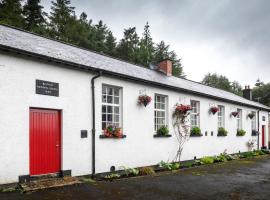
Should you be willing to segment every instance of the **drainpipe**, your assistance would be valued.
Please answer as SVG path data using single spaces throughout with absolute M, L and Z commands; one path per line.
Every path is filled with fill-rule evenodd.
M 93 77 L 92 76 L 91 83 L 92 100 L 92 178 L 95 174 L 95 135 L 96 131 L 95 126 L 95 83 L 94 81 L 102 75 L 102 74 L 101 70 L 98 74 Z
M 260 110 L 258 110 L 257 113 L 257 122 L 258 126 L 257 130 L 258 128 L 257 141 L 257 148 L 259 151 L 260 146 L 259 148 L 259 139 L 260 125 L 260 118 L 259 113 L 260 115 Z

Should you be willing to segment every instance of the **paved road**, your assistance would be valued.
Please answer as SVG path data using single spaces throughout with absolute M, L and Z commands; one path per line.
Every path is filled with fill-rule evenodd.
M 37 192 L 31 194 L 23 195 L 18 193 L 0 194 L 0 200 L 80 200 L 103 199 L 109 200 L 114 199 L 126 199 L 130 200 L 135 199 L 139 200 L 152 199 L 156 200 L 177 199 L 192 199 L 190 200 L 203 199 L 207 200 L 214 199 L 228 199 L 239 200 L 245 199 L 260 200 L 269 199 L 270 195 L 270 156 L 264 156 L 262 157 L 224 163 L 184 170 L 176 173 L 169 173 L 163 174 L 153 177 L 145 177 L 126 179 L 110 182 L 100 182 L 88 184 L 83 184 Z

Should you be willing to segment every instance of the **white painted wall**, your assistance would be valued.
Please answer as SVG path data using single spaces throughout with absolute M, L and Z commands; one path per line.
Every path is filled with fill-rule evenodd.
M 177 142 L 173 131 L 171 115 L 173 111 L 173 107 L 177 102 L 189 104 L 190 99 L 200 101 L 200 124 L 203 135 L 207 130 L 208 135 L 197 138 L 190 138 L 184 149 L 182 160 L 191 159 L 195 156 L 200 157 L 208 155 L 217 155 L 225 150 L 229 153 L 248 150 L 246 144 L 251 138 L 251 121 L 245 116 L 254 109 L 208 99 L 158 88 L 147 86 L 141 84 L 103 76 L 103 77 L 96 79 L 96 169 L 96 173 L 109 171 L 111 166 L 116 166 L 117 170 L 121 166 L 137 167 L 157 164 L 160 160 L 172 161 L 177 152 Z M 58 109 L 62 110 L 62 170 L 72 169 L 72 176 L 91 174 L 91 97 L 90 79 L 92 75 L 84 72 L 63 68 L 51 63 L 45 63 L 13 56 L 1 54 L 0 77 L 0 148 L 0 183 L 18 182 L 18 176 L 29 174 L 29 107 Z M 123 131 L 127 138 L 123 139 L 100 139 L 98 135 L 102 134 L 101 125 L 101 93 L 102 83 L 122 87 L 123 98 L 123 114 L 122 125 Z M 169 99 L 169 127 L 172 138 L 154 138 L 154 101 L 145 108 L 137 105 L 137 100 L 140 90 L 144 90 L 153 98 L 155 93 L 167 95 Z M 58 82 L 60 86 L 60 97 L 53 97 L 35 94 L 35 79 Z M 213 116 L 208 112 L 210 104 L 225 105 L 225 126 L 229 133 L 227 137 L 217 137 L 217 114 Z M 230 117 L 230 113 L 238 108 L 243 109 L 243 127 L 248 133 L 242 137 L 236 137 L 236 118 Z M 84 139 L 79 138 L 81 129 L 88 129 L 88 138 Z M 262 112 L 268 121 L 268 112 Z M 266 127 L 266 141 L 268 141 L 268 131 Z M 211 131 L 214 131 L 214 136 L 211 136 Z M 269 123 L 266 121 L 259 124 Z

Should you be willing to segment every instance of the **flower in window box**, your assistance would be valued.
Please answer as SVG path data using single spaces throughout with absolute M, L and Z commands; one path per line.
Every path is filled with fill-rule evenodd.
M 239 112 L 235 111 L 230 114 L 235 117 L 239 115 Z
M 157 135 L 161 136 L 165 136 L 169 134 L 169 130 L 167 126 L 164 125 L 160 127 L 157 131 Z
M 235 135 L 240 136 L 244 136 L 246 133 L 246 131 L 242 129 L 238 129 L 237 132 L 237 134 Z
M 228 133 L 226 129 L 222 127 L 220 127 L 219 129 L 218 127 L 218 132 L 217 136 L 227 136 Z
M 110 137 L 121 138 L 123 137 L 123 132 L 122 134 L 121 128 L 114 126 L 111 125 L 109 126 L 108 127 L 104 129 L 104 134 L 106 137 Z
M 150 96 L 146 95 L 140 95 L 138 98 L 138 103 L 145 106 L 145 107 L 151 102 L 152 98 Z
M 248 116 L 251 120 L 252 119 L 255 117 L 255 113 L 253 112 L 252 112 L 248 114 Z
M 190 136 L 202 136 L 201 131 L 201 129 L 199 127 L 195 126 L 196 127 L 192 127 L 190 131 Z
M 210 112 L 214 115 L 219 111 L 219 108 L 215 106 L 214 106 L 210 108 Z

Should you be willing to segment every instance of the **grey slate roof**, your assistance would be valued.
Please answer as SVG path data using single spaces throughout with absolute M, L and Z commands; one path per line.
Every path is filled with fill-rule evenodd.
M 173 87 L 204 95 L 210 96 L 239 103 L 269 110 L 270 108 L 261 104 L 243 98 L 229 92 L 207 86 L 189 80 L 171 76 L 171 77 L 166 76 L 159 72 L 142 67 L 126 62 L 93 52 L 46 38 L 40 36 L 16 29 L 2 25 L 0 25 L 0 44 L 1 48 L 13 48 L 18 50 L 49 57 L 52 58 L 92 68 L 114 72 L 115 74 L 132 77 L 156 84 L 162 83 L 164 86 Z

